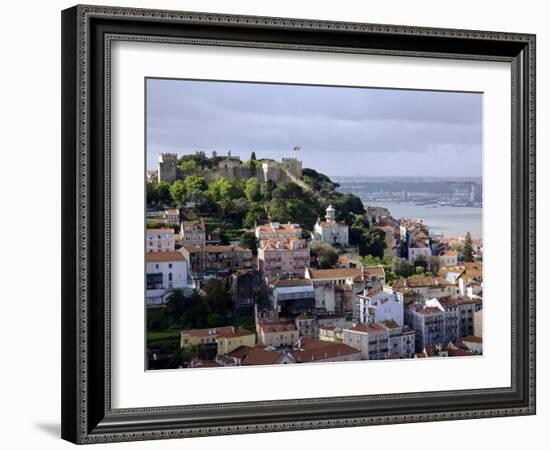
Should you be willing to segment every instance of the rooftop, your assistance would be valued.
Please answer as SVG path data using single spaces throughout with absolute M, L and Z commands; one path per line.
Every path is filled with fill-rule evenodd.
M 185 257 L 181 252 L 177 251 L 170 251 L 166 252 L 150 252 L 146 253 L 146 262 L 162 262 L 181 261 L 185 261 Z
M 174 234 L 174 229 L 172 228 L 160 228 L 156 229 L 146 229 L 146 234 Z
M 319 280 L 326 279 L 358 278 L 362 278 L 363 274 L 362 269 L 358 268 L 341 268 L 337 269 L 309 269 L 310 278 Z

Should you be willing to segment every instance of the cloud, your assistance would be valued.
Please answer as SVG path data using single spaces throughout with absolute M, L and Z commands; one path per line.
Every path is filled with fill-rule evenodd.
M 396 175 L 406 160 L 409 171 L 424 175 L 439 175 L 438 171 L 451 169 L 445 167 L 445 161 L 456 161 L 454 176 L 481 176 L 482 106 L 482 94 L 466 93 L 334 87 L 149 79 L 147 85 L 147 127 L 148 163 L 151 169 L 155 166 L 158 153 L 164 151 L 193 152 L 197 149 L 216 150 L 219 154 L 228 151 L 247 159 L 253 149 L 261 157 L 269 155 L 276 158 L 290 155 L 295 144 L 303 147 L 300 156 L 310 168 L 328 167 L 331 175 L 359 175 L 357 160 L 369 161 L 370 171 L 384 171 L 373 175 Z

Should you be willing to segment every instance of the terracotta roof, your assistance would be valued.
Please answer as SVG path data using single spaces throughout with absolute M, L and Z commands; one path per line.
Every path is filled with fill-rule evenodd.
M 309 269 L 310 279 L 330 279 L 353 278 L 362 277 L 362 269 L 358 268 L 341 268 L 337 269 Z
M 231 338 L 247 336 L 254 335 L 255 333 L 251 331 L 243 329 L 239 329 L 239 330 L 233 332 L 225 333 L 219 335 L 218 338 Z
M 429 248 L 429 246 L 423 242 L 421 241 L 417 241 L 409 248 Z
M 205 229 L 205 225 L 204 221 L 182 221 L 181 224 L 181 228 L 182 228 L 186 231 L 192 231 L 192 228 L 195 227 L 198 229 L 195 231 L 204 231 Z
M 388 320 L 381 322 L 388 328 L 394 329 L 396 328 L 400 328 L 400 325 L 398 324 L 393 320 Z
M 362 323 L 356 324 L 349 330 L 352 331 L 367 333 L 376 333 L 382 331 L 386 329 L 382 324 L 375 322 L 371 324 L 366 324 Z
M 458 256 L 458 254 L 456 250 L 449 250 L 447 251 L 440 256 L 449 257 L 454 257 Z
M 229 355 L 227 356 L 233 357 L 239 359 L 250 352 L 253 348 L 254 347 L 244 346 L 240 346 L 231 352 L 227 354 Z
M 251 249 L 246 249 L 239 246 L 225 245 L 216 246 L 214 245 L 199 246 L 191 245 L 187 245 L 183 247 L 190 253 L 223 253 L 244 252 L 251 253 Z
M 283 353 L 279 351 L 269 351 L 257 348 L 252 348 L 242 359 L 240 364 L 248 366 L 251 365 L 262 365 L 277 364 L 283 355 Z
M 223 334 L 227 334 L 232 333 L 235 331 L 233 326 L 227 326 L 221 327 L 200 329 L 196 329 L 182 330 L 181 333 L 183 335 L 187 335 L 193 337 L 199 337 L 218 336 Z
M 297 363 L 304 363 L 324 360 L 359 353 L 361 351 L 342 343 L 329 343 L 331 344 L 322 347 L 294 350 L 289 353 L 295 359 Z
M 307 279 L 282 279 L 280 280 L 276 280 L 270 283 L 273 287 L 277 288 L 284 287 L 307 286 L 308 286 L 312 285 L 312 281 Z
M 156 229 L 146 229 L 146 234 L 174 234 L 174 229 L 172 228 L 160 228 Z
M 268 233 L 272 233 L 274 232 L 284 234 L 295 234 L 302 231 L 301 225 L 296 224 L 291 224 L 289 223 L 285 224 L 279 223 L 278 226 L 275 226 L 274 223 L 268 223 L 266 224 L 260 225 L 256 228 L 259 232 Z
M 381 265 L 377 265 L 375 266 L 364 266 L 363 271 L 364 269 L 364 273 L 373 276 L 383 276 L 385 275 L 385 271 L 383 266 Z
M 313 349 L 326 347 L 332 345 L 336 345 L 337 343 L 329 341 L 325 341 L 309 337 L 303 337 L 299 340 L 297 348 L 312 350 Z M 319 327 L 331 327 L 326 325 L 322 325 Z
M 288 331 L 296 331 L 296 324 L 292 321 L 285 322 L 264 322 L 259 324 L 259 327 L 266 333 L 272 333 Z
M 442 277 L 423 277 L 419 278 L 410 278 L 406 280 L 398 279 L 389 284 L 395 289 L 407 287 L 411 288 L 418 287 L 424 287 L 447 286 L 452 285 Z
M 280 250 L 297 251 L 301 251 L 308 250 L 305 240 L 295 237 L 291 237 L 284 240 L 273 240 L 269 239 L 265 240 L 261 240 L 259 247 L 265 251 L 276 251 Z
M 181 252 L 177 251 L 171 251 L 167 252 L 150 252 L 146 253 L 146 262 L 160 262 L 181 261 L 185 261 L 185 257 Z

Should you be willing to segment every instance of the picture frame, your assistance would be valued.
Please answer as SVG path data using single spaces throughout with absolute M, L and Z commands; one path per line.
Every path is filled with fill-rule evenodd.
M 535 35 L 525 34 L 264 17 L 79 5 L 62 11 L 62 438 L 77 444 L 311 429 L 535 414 Z M 365 54 L 458 60 L 501 61 L 511 64 L 511 95 L 512 200 L 511 383 L 509 387 L 410 393 L 287 399 L 247 402 L 115 409 L 111 402 L 111 334 L 115 324 L 111 322 L 111 206 L 110 103 L 112 95 L 110 81 L 111 44 L 118 40 L 178 44 L 182 39 L 197 45 L 239 46 L 269 49 Z

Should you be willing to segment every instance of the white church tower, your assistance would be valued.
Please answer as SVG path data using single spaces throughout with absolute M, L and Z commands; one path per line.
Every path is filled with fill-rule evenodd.
M 325 221 L 317 221 L 314 227 L 314 239 L 333 244 L 344 246 L 349 245 L 349 227 L 343 222 L 336 221 L 336 209 L 330 204 L 326 209 Z

